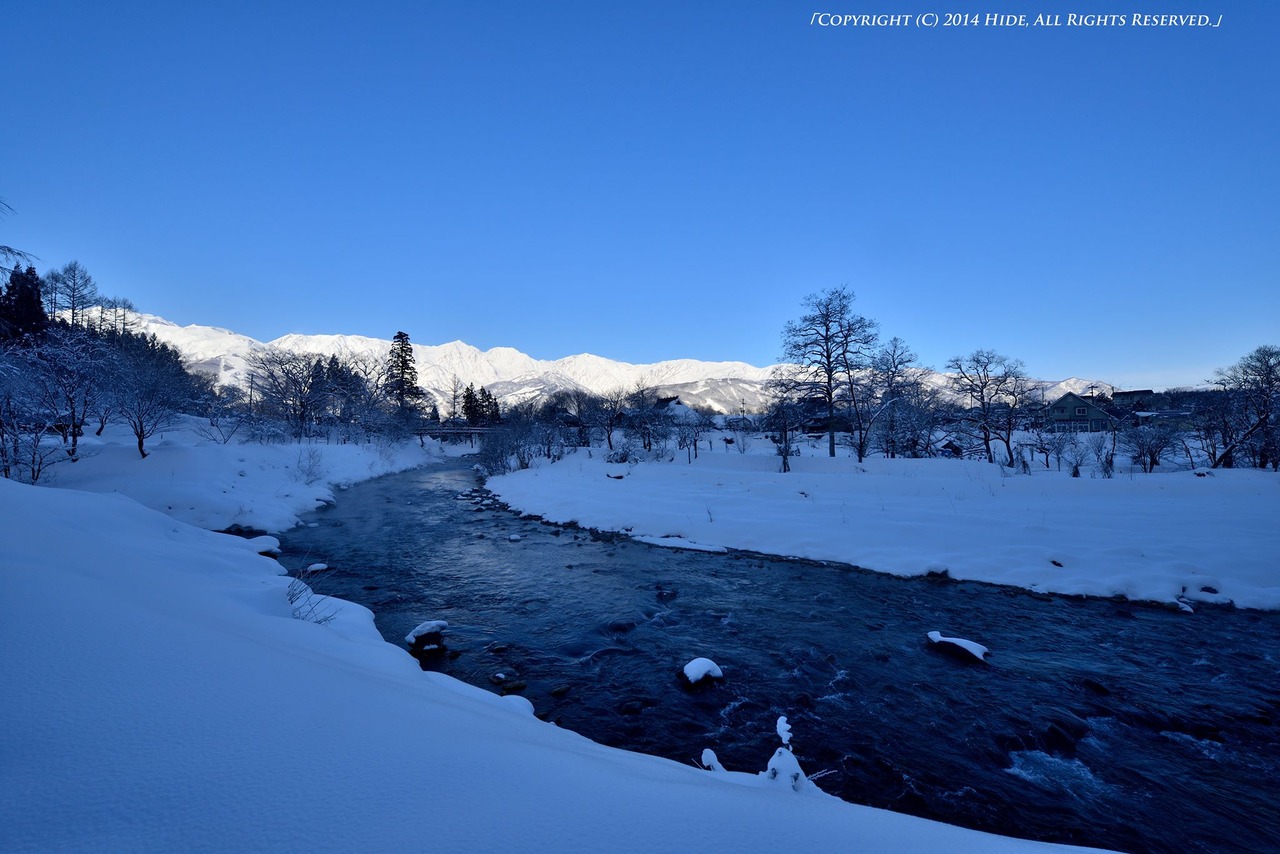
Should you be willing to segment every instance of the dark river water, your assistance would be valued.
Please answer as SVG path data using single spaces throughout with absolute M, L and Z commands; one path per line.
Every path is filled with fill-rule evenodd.
M 484 499 L 466 462 L 454 462 L 357 484 L 283 538 L 283 563 L 292 570 L 322 561 L 333 569 L 316 588 L 369 606 L 385 639 L 397 645 L 422 620 L 447 619 L 446 649 L 424 663 L 464 681 L 529 698 L 539 716 L 609 745 L 692 763 L 709 746 L 729 770 L 762 771 L 777 742 L 775 719 L 787 714 L 801 766 L 822 788 L 847 800 L 1010 835 L 1142 852 L 1280 851 L 1280 614 L 1199 605 L 1194 614 L 1127 601 L 1042 595 L 997 586 L 937 579 L 901 579 L 847 567 L 740 554 L 719 555 L 669 550 L 516 516 Z M 942 654 L 925 637 L 932 630 L 977 641 L 991 649 L 986 665 Z M 703 655 L 723 667 L 723 681 L 692 690 L 677 675 L 686 662 Z

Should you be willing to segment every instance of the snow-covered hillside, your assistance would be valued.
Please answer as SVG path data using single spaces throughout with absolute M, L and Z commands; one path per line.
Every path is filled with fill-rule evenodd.
M 724 414 L 735 413 L 745 406 L 748 412 L 763 411 L 767 398 L 765 386 L 773 367 L 760 367 L 737 361 L 713 362 L 679 358 L 650 364 L 632 364 L 583 353 L 554 360 L 539 360 L 510 347 L 497 347 L 484 351 L 460 341 L 437 345 L 413 344 L 420 384 L 443 405 L 455 376 L 463 383 L 486 388 L 504 405 L 519 403 L 558 391 L 581 389 L 597 394 L 644 385 L 658 388 L 660 394 L 679 396 L 683 402 Z M 308 335 L 291 333 L 265 343 L 224 329 L 197 325 L 183 327 L 154 315 L 135 314 L 135 327 L 175 347 L 191 360 L 193 367 L 216 375 L 220 384 L 247 384 L 246 359 L 254 350 L 267 346 L 294 352 L 384 360 L 391 348 L 391 340 L 340 334 Z M 1111 392 L 1111 384 L 1072 377 L 1058 382 L 1043 381 L 1046 399 L 1051 400 L 1067 391 L 1082 392 L 1094 387 L 1099 392 Z M 925 380 L 946 392 L 946 374 L 929 373 Z

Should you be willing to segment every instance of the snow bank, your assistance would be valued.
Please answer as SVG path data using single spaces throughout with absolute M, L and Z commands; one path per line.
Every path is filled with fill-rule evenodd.
M 424 450 L 414 441 L 394 445 L 362 444 L 218 444 L 200 438 L 200 419 L 186 418 L 148 443 L 149 457 L 140 459 L 132 434 L 117 425 L 109 426 L 101 439 L 90 435 L 81 439 L 82 460 L 60 463 L 50 470 L 47 485 L 96 492 L 119 492 L 176 519 L 211 530 L 224 530 L 233 526 L 266 531 L 285 531 L 297 524 L 299 516 L 335 499 L 334 488 L 383 474 L 412 468 L 439 458 L 441 451 L 429 444 Z
M 1274 473 L 1252 470 L 1219 471 L 1211 479 L 1180 471 L 1092 480 L 1037 468 L 1032 476 L 1002 474 L 1001 467 L 969 460 L 831 459 L 808 447 L 788 474 L 780 474 L 769 443 L 760 439 L 749 454 L 704 452 L 697 460 L 637 464 L 623 481 L 602 478 L 609 465 L 580 451 L 559 462 L 490 479 L 486 485 L 511 507 L 557 522 L 573 522 L 602 530 L 625 531 L 646 542 L 687 542 L 847 563 L 907 577 L 944 569 L 951 577 L 1014 585 L 1040 591 L 1109 596 L 1174 603 L 1180 600 L 1233 603 L 1241 607 L 1280 609 L 1280 579 L 1273 556 L 1280 550 L 1280 479 Z
M 996 852 L 1070 849 L 993 836 L 841 802 L 818 793 L 725 785 L 728 775 L 602 747 L 530 716 L 527 708 L 420 668 L 406 652 L 381 641 L 368 610 L 346 602 L 327 626 L 294 619 L 279 566 L 243 540 L 202 530 L 118 496 L 29 487 L 0 479 L 0 635 L 7 700 L 0 707 L 0 848 L 8 852 L 134 850 L 394 850 L 651 851 L 657 848 L 748 851 L 765 849 Z M 182 452 L 176 448 L 151 460 L 163 472 Z M 155 482 L 149 473 L 136 488 L 146 496 Z

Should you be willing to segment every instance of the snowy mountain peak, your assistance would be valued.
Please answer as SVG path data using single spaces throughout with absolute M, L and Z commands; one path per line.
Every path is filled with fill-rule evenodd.
M 587 353 L 543 361 L 510 347 L 495 347 L 485 351 L 459 340 L 437 345 L 412 344 L 421 385 L 443 405 L 456 378 L 463 385 L 485 386 L 501 403 L 509 405 L 567 390 L 581 389 L 597 394 L 643 386 L 658 388 L 660 394 L 679 396 L 684 403 L 724 413 L 763 411 L 767 402 L 766 385 L 772 369 L 735 361 L 711 362 L 678 358 L 649 364 L 630 364 Z M 180 326 L 155 315 L 135 314 L 135 327 L 175 347 L 189 359 L 193 368 L 215 375 L 220 384 L 247 385 L 247 357 L 257 349 L 271 347 L 299 353 L 383 361 L 391 349 L 391 340 L 354 335 L 290 333 L 265 343 L 225 329 L 198 325 Z M 1103 382 L 1073 377 L 1055 383 L 1041 382 L 1046 400 L 1052 400 L 1066 393 L 1112 393 L 1115 387 Z M 924 380 L 948 394 L 948 377 L 943 374 L 928 372 Z

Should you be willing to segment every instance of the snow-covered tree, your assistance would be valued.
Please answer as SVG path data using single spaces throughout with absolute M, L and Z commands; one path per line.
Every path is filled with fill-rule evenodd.
M 0 352 L 0 475 L 29 483 L 37 483 L 50 465 L 67 458 L 59 442 L 48 439 L 57 409 L 49 395 L 51 386 L 42 375 L 48 366 L 17 347 Z
M 121 339 L 120 354 L 112 391 L 116 413 L 130 428 L 135 438 L 140 456 L 146 459 L 145 441 L 161 429 L 170 425 L 181 410 L 193 404 L 193 384 L 184 367 L 180 354 L 173 348 L 161 342 L 153 336 L 127 336 Z
M 300 441 L 308 435 L 315 422 L 316 413 L 323 403 L 325 390 L 323 364 L 319 357 L 271 348 L 263 348 L 252 353 L 248 358 L 251 402 L 263 416 L 283 422 L 293 437 Z

